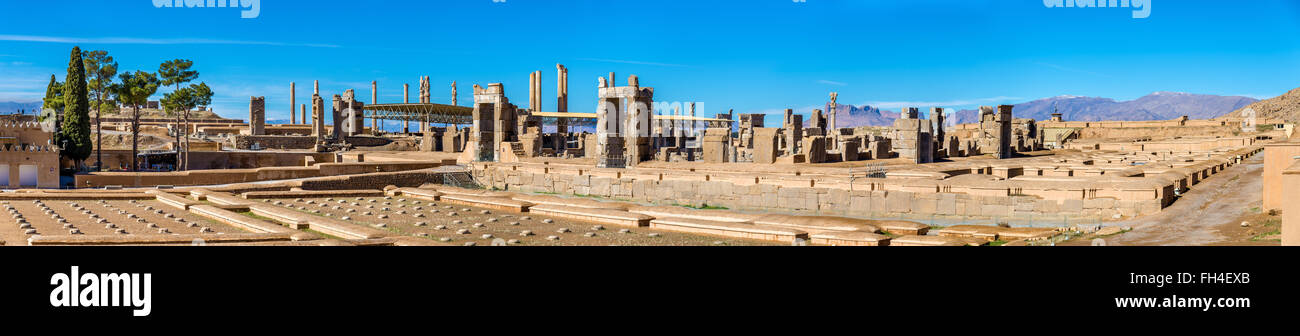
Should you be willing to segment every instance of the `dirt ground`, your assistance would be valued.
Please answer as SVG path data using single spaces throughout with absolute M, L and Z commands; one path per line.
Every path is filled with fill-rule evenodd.
M 1104 237 L 1106 245 L 1157 245 L 1172 246 L 1207 245 L 1281 245 L 1276 235 L 1271 235 L 1280 225 L 1276 217 L 1261 212 L 1263 155 L 1256 155 L 1243 164 L 1235 165 L 1195 186 L 1172 204 L 1157 214 L 1118 222 L 1109 222 L 1105 226 L 1131 227 L 1132 231 Z M 1093 236 L 1084 236 L 1058 245 L 1090 245 Z M 1242 227 L 1241 222 L 1248 222 L 1249 226 Z
M 130 132 L 125 132 L 105 129 L 102 134 L 104 142 L 103 149 L 110 150 L 114 149 L 119 150 L 127 150 L 131 149 L 131 141 L 132 137 Z M 139 150 L 147 150 L 162 149 L 175 138 L 167 138 L 163 136 L 142 132 L 139 136 Z M 91 139 L 93 143 L 97 144 L 97 136 L 92 132 Z
M 354 197 L 350 198 L 309 198 L 263 201 L 269 204 L 281 206 L 317 215 L 346 220 L 361 225 L 376 227 L 399 234 L 459 244 L 470 243 L 480 246 L 490 245 L 498 238 L 515 245 L 548 246 L 607 246 L 611 245 L 634 246 L 779 245 L 771 242 L 679 233 L 675 232 L 585 222 L 534 214 L 503 211 L 402 197 Z M 532 235 L 523 235 L 526 230 Z
M 75 229 L 86 235 L 103 235 L 116 233 L 118 229 L 124 230 L 122 234 L 140 235 L 163 234 L 199 234 L 204 227 L 210 229 L 212 234 L 231 233 L 240 233 L 245 231 L 201 217 L 154 200 L 142 201 L 95 201 L 91 200 L 75 201 L 51 201 L 38 202 L 29 201 L 14 201 L 0 202 L 0 209 L 12 218 L 0 228 L 0 240 L 4 240 L 8 245 L 25 245 L 29 235 L 24 233 L 26 228 L 19 222 L 20 218 L 39 234 L 50 236 L 69 235 L 71 230 Z M 158 232 L 164 228 L 167 232 Z

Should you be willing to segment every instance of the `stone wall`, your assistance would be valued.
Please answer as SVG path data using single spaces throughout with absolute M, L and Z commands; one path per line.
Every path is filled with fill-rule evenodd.
M 492 169 L 480 170 L 475 167 L 476 178 L 490 186 L 511 191 L 555 193 L 566 195 L 583 195 L 667 205 L 677 204 L 721 206 L 736 210 L 770 211 L 879 218 L 888 218 L 901 215 L 918 216 L 954 216 L 972 218 L 1017 218 L 1053 221 L 1086 218 L 1108 218 L 1116 214 L 1129 217 L 1158 213 L 1162 208 L 1160 200 L 1122 201 L 1110 198 L 1063 200 L 1049 200 L 1034 196 L 990 196 L 961 193 L 934 193 L 893 190 L 848 190 L 824 187 L 798 187 L 773 184 L 737 184 L 729 181 L 653 180 L 586 175 L 578 176 Z
M 438 167 L 442 163 L 408 162 L 378 162 L 374 163 L 325 163 L 304 167 L 268 167 L 252 169 L 227 169 L 199 170 L 176 172 L 100 172 L 76 175 L 76 186 L 81 187 L 100 187 L 110 185 L 118 185 L 130 187 L 142 187 L 162 185 L 171 185 L 182 186 L 228 184 L 317 177 L 416 170 Z
M 314 179 L 303 181 L 302 186 L 303 190 L 344 190 L 367 189 L 382 189 L 387 186 L 392 185 L 400 187 L 417 187 L 427 183 L 441 184 L 445 173 L 432 170 L 416 170 L 409 171 L 361 174 Z
M 315 144 L 315 138 L 311 136 L 283 136 L 261 135 L 236 135 L 235 140 L 235 149 L 251 149 L 254 143 L 258 144 L 262 149 L 312 149 Z
M 970 179 L 927 179 L 925 174 L 890 173 L 890 178 L 850 178 L 820 175 L 685 171 L 658 169 L 597 169 L 528 164 L 473 164 L 472 170 L 477 180 L 486 186 L 511 191 L 591 196 L 659 204 L 708 205 L 740 210 L 772 211 L 879 218 L 906 216 L 913 218 L 943 217 L 1004 219 L 1024 225 L 1060 224 L 1080 220 L 1095 221 L 1154 214 L 1172 202 L 1174 188 L 1185 188 L 1261 150 L 1255 147 L 1224 154 L 1217 158 L 1179 168 L 1147 172 L 1147 178 L 1090 179 L 1083 167 L 1071 175 L 1054 176 L 1033 167 L 995 167 L 987 174 L 1024 175 L 1013 180 L 997 181 L 978 181 Z

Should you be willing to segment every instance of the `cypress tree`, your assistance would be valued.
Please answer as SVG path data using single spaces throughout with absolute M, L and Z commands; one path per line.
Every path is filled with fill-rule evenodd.
M 74 47 L 71 53 L 70 61 L 64 87 L 64 109 L 62 125 L 60 129 L 62 134 L 60 141 L 65 142 L 55 145 L 64 145 L 62 154 L 77 162 L 77 168 L 81 167 L 83 162 L 89 157 L 93 149 L 90 135 L 88 90 L 84 64 L 80 47 Z

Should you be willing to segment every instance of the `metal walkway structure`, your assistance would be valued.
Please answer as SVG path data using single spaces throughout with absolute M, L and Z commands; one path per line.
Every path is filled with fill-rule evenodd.
M 364 118 L 372 119 L 426 122 L 435 123 L 472 124 L 473 107 L 469 107 L 434 103 L 399 103 L 397 104 L 376 104 L 364 106 Z M 674 120 L 679 121 L 716 123 L 729 125 L 733 122 L 727 119 L 723 119 L 677 115 L 655 115 L 653 119 L 662 120 Z M 593 120 L 597 118 L 596 113 L 571 112 L 532 112 L 531 115 L 544 118 L 588 119 Z
M 431 103 L 406 103 L 404 104 L 376 104 L 364 106 L 364 118 L 369 118 L 385 120 L 411 121 L 437 123 L 468 124 L 472 123 L 473 108 L 469 107 Z

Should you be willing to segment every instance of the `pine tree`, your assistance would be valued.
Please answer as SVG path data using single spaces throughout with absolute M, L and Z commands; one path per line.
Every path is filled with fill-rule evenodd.
M 182 59 L 175 59 L 161 63 L 157 75 L 161 81 L 161 85 L 166 86 L 175 85 L 175 91 L 180 91 L 182 84 L 187 83 L 197 78 L 199 74 L 197 71 L 190 70 L 193 65 L 193 61 Z M 183 111 L 173 110 L 176 118 L 177 132 L 176 131 L 177 163 L 178 167 L 189 166 L 184 161 L 180 155 L 181 138 L 184 136 L 188 137 L 188 124 L 189 108 Z M 182 124 L 182 115 L 184 115 L 184 124 Z
M 114 61 L 113 57 L 108 55 L 107 51 L 98 50 L 94 51 L 85 51 L 84 58 L 89 77 L 89 88 L 96 99 L 95 107 L 96 115 L 96 132 L 95 151 L 97 160 L 95 166 L 102 170 L 102 117 L 105 112 L 115 113 L 116 105 L 105 102 L 105 98 L 111 98 L 112 93 L 110 88 L 117 71 L 118 64 Z
M 64 110 L 62 124 L 60 128 L 61 136 L 59 145 L 63 146 L 62 154 L 75 161 L 80 170 L 85 159 L 89 157 L 93 149 L 90 135 L 89 116 L 89 97 L 84 64 L 80 47 L 73 47 L 64 86 Z
M 138 147 L 140 107 L 146 104 L 149 97 L 156 93 L 160 82 L 154 74 L 141 71 L 132 72 L 125 72 L 120 75 L 120 83 L 113 85 L 113 91 L 123 103 L 133 107 L 131 131 L 132 135 L 132 162 L 130 171 L 138 171 Z

